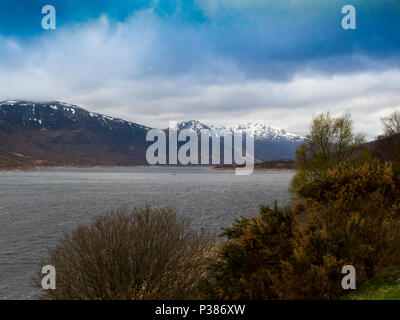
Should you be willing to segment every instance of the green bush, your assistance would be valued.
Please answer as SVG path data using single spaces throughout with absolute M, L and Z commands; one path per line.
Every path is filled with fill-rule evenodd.
M 399 164 L 395 163 L 382 163 L 377 160 L 371 160 L 357 166 L 346 163 L 342 163 L 334 168 L 318 174 L 312 180 L 305 182 L 299 187 L 297 191 L 300 198 L 324 205 L 331 202 L 339 202 L 347 208 L 357 208 L 359 204 L 358 200 L 380 195 L 382 197 L 381 201 L 386 201 L 388 205 L 399 200 L 400 192 L 400 185 Z
M 261 207 L 259 216 L 249 220 L 242 218 L 223 233 L 230 238 L 220 251 L 219 258 L 211 270 L 212 278 L 202 283 L 202 292 L 206 298 L 223 299 L 332 299 L 344 294 L 341 284 L 342 275 L 341 270 L 344 265 L 352 265 L 356 268 L 358 285 L 375 276 L 384 266 L 400 261 L 400 187 L 398 166 L 372 161 L 360 166 L 350 165 L 343 163 L 316 176 L 301 187 L 298 192 L 302 197 L 293 208 Z
M 225 230 L 223 234 L 227 236 L 229 240 L 221 249 L 216 263 L 212 264 L 212 279 L 204 280 L 201 287 L 204 297 L 208 299 L 276 299 L 281 298 L 281 277 L 282 271 L 281 260 L 290 255 L 293 250 L 293 235 L 297 224 L 290 209 L 281 210 L 275 204 L 275 208 L 265 207 L 260 207 L 260 215 L 250 220 L 241 217 L 232 227 Z

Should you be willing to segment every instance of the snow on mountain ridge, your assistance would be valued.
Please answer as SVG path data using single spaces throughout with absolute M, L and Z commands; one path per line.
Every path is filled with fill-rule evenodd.
M 221 125 L 208 125 L 196 120 L 191 120 L 187 121 L 181 121 L 177 123 L 178 131 L 184 129 L 191 129 L 198 133 L 203 129 L 212 130 L 219 136 L 226 134 L 239 134 L 250 131 L 256 140 L 265 141 L 281 142 L 300 143 L 304 141 L 305 137 L 292 133 L 286 131 L 286 130 L 270 126 L 264 123 L 256 122 L 250 122 L 243 124 Z M 43 128 L 46 124 L 34 108 L 39 105 L 54 112 L 61 111 L 67 111 L 68 117 L 71 117 L 75 122 L 76 113 L 88 115 L 86 116 L 100 121 L 103 125 L 112 129 L 111 123 L 116 123 L 127 124 L 131 126 L 137 126 L 149 131 L 151 128 L 118 118 L 116 118 L 93 112 L 88 111 L 75 105 L 56 101 L 46 102 L 37 102 L 21 100 L 0 101 L 0 110 L 2 106 L 31 107 L 30 113 L 26 114 L 26 120 L 38 122 Z
M 263 123 L 255 122 L 249 122 L 244 124 L 222 125 L 207 125 L 196 120 L 191 120 L 187 121 L 181 121 L 177 123 L 178 130 L 186 129 L 190 129 L 200 133 L 200 130 L 205 129 L 213 130 L 219 136 L 226 134 L 240 134 L 245 132 L 249 132 L 253 134 L 255 139 L 262 140 L 273 140 L 271 141 L 285 140 L 293 142 L 300 142 L 304 141 L 305 137 L 292 133 L 288 132 L 284 129 L 273 127 Z
M 20 100 L 8 100 L 4 101 L 0 101 L 0 111 L 3 106 L 20 107 L 28 108 L 25 112 L 24 120 L 39 122 L 39 123 L 43 128 L 46 124 L 41 122 L 44 120 L 40 118 L 40 114 L 37 113 L 37 107 L 39 106 L 48 110 L 50 114 L 55 113 L 60 111 L 69 113 L 68 117 L 75 121 L 83 116 L 87 116 L 101 122 L 103 126 L 107 127 L 112 130 L 111 124 L 114 123 L 126 124 L 126 125 L 139 127 L 146 130 L 151 130 L 147 127 L 142 125 L 137 124 L 133 122 L 97 113 L 88 111 L 76 105 L 61 102 L 57 101 L 43 102 L 39 102 Z

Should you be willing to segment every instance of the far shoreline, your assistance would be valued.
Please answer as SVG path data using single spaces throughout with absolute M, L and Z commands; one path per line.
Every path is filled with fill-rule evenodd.
M 253 171 L 258 172 L 296 172 L 296 169 L 290 168 L 259 168 L 255 167 L 254 166 Z M 233 166 L 229 167 L 214 167 L 209 169 L 209 170 L 214 171 L 232 171 L 238 168 L 242 168 L 238 166 L 235 167 Z
M 88 169 L 101 168 L 105 169 L 110 168 L 156 168 L 169 167 L 167 166 L 156 166 L 148 165 L 150 166 L 142 165 L 132 165 L 126 166 L 114 165 L 106 166 L 100 165 L 102 166 L 46 166 L 42 167 L 20 168 L 0 168 L 0 173 L 15 172 L 33 172 L 42 171 L 48 169 Z M 296 169 L 290 168 L 260 168 L 254 167 L 253 172 L 296 172 Z M 218 171 L 222 172 L 227 171 L 232 171 L 239 167 L 229 166 L 231 167 L 217 167 L 203 166 L 205 170 L 218 172 Z M 173 168 L 177 168 L 182 167 L 182 168 L 195 167 L 199 166 L 178 166 L 174 165 Z
M 83 165 L 76 164 L 72 165 L 39 165 L 15 167 L 0 167 L 0 172 L 29 172 L 42 171 L 48 169 L 83 169 L 104 168 L 104 169 L 111 168 L 163 168 L 167 167 L 174 168 L 198 168 L 200 167 L 209 171 L 232 171 L 238 168 L 245 167 L 242 165 L 231 165 L 233 164 L 225 165 L 201 165 L 203 164 L 195 165 L 147 165 L 143 164 L 131 165 Z M 281 159 L 279 160 L 271 160 L 266 162 L 258 163 L 254 165 L 253 171 L 258 172 L 295 172 L 296 170 L 293 160 L 287 159 Z
M 295 161 L 290 159 L 280 159 L 278 160 L 272 160 L 264 162 L 259 163 L 255 163 L 254 166 L 253 171 L 262 172 L 295 172 L 296 170 L 295 165 Z M 215 166 L 212 170 L 218 171 L 233 170 L 237 168 L 242 168 L 245 166 L 243 165 L 235 165 L 231 164 L 229 165 L 221 165 Z

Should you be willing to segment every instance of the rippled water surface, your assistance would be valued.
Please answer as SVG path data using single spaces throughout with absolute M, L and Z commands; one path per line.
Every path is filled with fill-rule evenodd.
M 281 206 L 289 201 L 288 186 L 293 173 L 281 172 L 256 172 L 249 176 L 235 176 L 233 171 L 214 172 L 204 168 L 127 168 L 55 169 L 33 172 L 10 172 L 0 173 L 0 299 L 34 299 L 37 291 L 31 284 L 30 279 L 39 268 L 40 259 L 46 256 L 47 247 L 52 247 L 63 234 L 73 229 L 77 224 L 90 222 L 92 218 L 110 208 L 126 205 L 139 207 L 148 204 L 154 206 L 168 206 L 191 218 L 194 225 L 216 231 L 231 224 L 239 215 L 252 216 L 257 214 L 259 206 L 263 204 L 273 204 L 276 199 Z

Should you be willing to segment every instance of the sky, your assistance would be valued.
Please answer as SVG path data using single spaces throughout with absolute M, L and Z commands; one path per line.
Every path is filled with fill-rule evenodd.
M 79 0 L 0 0 L 0 100 L 17 99 L 40 101 L 59 101 L 76 104 L 89 110 L 132 121 L 152 127 L 167 127 L 169 120 L 177 121 L 194 119 L 211 124 L 235 124 L 249 122 L 261 122 L 299 134 L 307 134 L 312 117 L 321 112 L 330 111 L 334 116 L 350 112 L 356 130 L 371 139 L 381 132 L 380 118 L 400 109 L 400 0 L 184 0 Z M 356 10 L 356 30 L 342 29 L 342 8 L 346 5 L 353 5 Z M 42 29 L 43 5 L 53 5 L 56 10 L 56 30 Z

